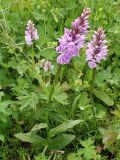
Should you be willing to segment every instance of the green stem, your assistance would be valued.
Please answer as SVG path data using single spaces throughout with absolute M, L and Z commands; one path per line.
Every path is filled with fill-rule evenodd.
M 32 59 L 34 63 L 34 48 L 32 43 Z
M 57 71 L 56 76 L 55 74 L 55 79 L 54 79 L 52 87 L 49 98 L 49 100 L 50 102 L 54 91 L 55 86 L 59 77 L 61 69 L 61 65 L 59 65 Z
M 47 91 L 46 85 L 41 76 L 38 72 L 37 70 L 36 72 L 36 68 L 34 62 L 31 66 L 31 68 L 33 72 L 34 77 L 38 80 L 39 84 L 41 87 L 43 92 L 47 94 L 48 94 L 48 89 Z
M 47 151 L 48 146 L 46 146 L 43 151 L 42 154 L 43 155 L 45 155 L 46 149 Z
M 47 90 L 45 82 L 43 81 L 41 75 L 38 74 L 36 78 L 37 78 L 42 89 L 46 94 L 47 92 Z
M 94 85 L 96 72 L 96 69 L 93 69 L 92 77 L 90 89 L 90 97 L 92 106 L 93 116 L 96 124 L 96 128 L 98 132 L 98 126 L 96 116 L 94 104 L 93 96 L 92 92 L 93 94 Z
M 51 159 L 53 155 L 54 154 L 51 154 L 48 159 L 48 160 L 52 160 Z

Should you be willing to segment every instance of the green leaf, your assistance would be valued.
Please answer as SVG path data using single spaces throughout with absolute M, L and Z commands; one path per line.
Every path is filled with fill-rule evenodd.
M 53 95 L 53 98 L 59 103 L 64 104 L 62 105 L 67 105 L 68 103 L 67 97 L 68 98 L 67 94 L 63 92 L 60 86 L 60 84 L 57 84 L 55 87 Z
M 56 13 L 52 10 L 51 9 L 51 14 L 52 14 L 56 22 L 58 22 L 58 19 Z
M 34 160 L 47 160 L 45 156 L 46 155 L 40 154 L 34 158 L 36 159 Z
M 109 106 L 113 106 L 114 104 L 113 100 L 109 97 L 106 93 L 98 91 L 94 89 L 93 92 L 94 95 L 102 101 Z
M 41 129 L 49 127 L 48 126 L 48 125 L 44 123 L 39 123 L 41 124 L 37 124 L 30 130 L 32 131 L 36 131 Z
M 83 121 L 81 120 L 70 120 L 68 121 L 63 123 L 55 128 L 54 128 L 49 131 L 49 136 L 51 137 L 55 137 L 53 136 L 60 134 L 58 133 L 62 133 L 66 131 L 71 128 L 73 128 L 73 127 Z
M 0 107 L 4 107 L 5 108 L 9 106 L 7 105 L 10 105 L 12 101 L 8 100 L 0 102 Z
M 81 140 L 80 142 L 83 147 L 87 148 L 88 147 L 89 148 L 92 144 L 93 146 L 94 141 L 89 138 L 88 140 L 84 141 Z
M 82 160 L 82 157 L 81 156 L 77 156 L 77 154 L 76 153 L 72 153 L 68 155 L 67 160 Z
M 42 50 L 41 49 L 40 53 L 44 58 L 52 60 L 56 55 L 55 49 L 53 48 L 46 48 Z
M 20 101 L 19 102 L 21 105 L 20 110 L 21 110 L 29 106 L 29 107 L 34 108 L 35 108 L 38 102 L 39 98 L 37 94 L 32 92 L 33 93 L 31 93 L 28 95 L 23 96 L 19 96 L 18 98 Z
M 53 139 L 52 140 L 49 146 L 49 149 L 52 150 L 58 150 L 62 149 L 68 145 L 68 144 L 72 142 L 75 137 L 74 135 L 68 134 L 64 134 L 60 135 L 56 137 Z
M 56 101 L 64 105 L 67 105 L 68 103 L 67 98 L 67 94 L 63 93 L 58 94 L 60 95 L 55 95 L 54 98 Z
M 15 134 L 15 137 L 24 142 L 28 142 L 34 144 L 39 144 L 44 146 L 45 144 L 46 146 L 46 140 L 45 139 L 41 137 L 36 134 L 29 132 L 27 133 L 19 133 Z
M 78 154 L 83 155 L 84 155 L 83 158 L 84 156 L 86 160 L 95 159 L 93 158 L 97 159 L 95 158 L 96 156 L 96 150 L 94 144 L 93 145 L 94 141 L 90 138 L 84 141 L 80 141 L 81 145 L 85 148 L 80 149 L 78 153 Z
M 0 112 L 7 116 L 8 116 L 12 114 L 9 108 L 7 108 L 11 103 L 13 101 L 8 100 L 0 102 Z
M 4 142 L 5 141 L 5 137 L 2 135 L 0 135 L 0 141 Z

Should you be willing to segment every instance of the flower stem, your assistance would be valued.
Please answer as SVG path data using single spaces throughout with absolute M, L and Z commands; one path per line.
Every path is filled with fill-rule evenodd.
M 98 126 L 96 116 L 94 104 L 93 96 L 92 91 L 93 93 L 95 79 L 96 72 L 96 68 L 94 69 L 93 70 L 91 82 L 90 91 L 90 97 L 92 106 L 93 116 L 96 124 L 96 128 L 98 132 Z
M 32 43 L 32 59 L 34 63 L 34 47 Z
M 54 91 L 55 86 L 59 77 L 61 69 L 61 65 L 59 65 L 57 71 L 56 76 L 55 74 L 55 79 L 54 79 L 52 87 L 49 98 L 49 100 L 50 102 Z

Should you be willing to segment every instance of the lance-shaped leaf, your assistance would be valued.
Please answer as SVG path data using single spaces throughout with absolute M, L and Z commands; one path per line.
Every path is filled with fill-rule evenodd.
M 49 135 L 50 137 L 54 137 L 54 136 L 64 132 L 71 128 L 72 128 L 76 125 L 83 121 L 84 120 L 70 120 L 68 121 L 63 123 L 55 128 L 54 128 L 49 131 Z
M 98 91 L 94 89 L 93 92 L 94 95 L 102 101 L 109 106 L 113 106 L 114 104 L 113 100 L 109 97 L 106 93 Z
M 75 137 L 74 135 L 68 134 L 64 134 L 60 135 L 56 137 L 53 139 L 52 140 L 49 146 L 49 149 L 52 150 L 58 150 L 62 149 L 68 145 L 68 144 L 72 142 Z
M 31 131 L 35 131 L 45 128 L 47 128 L 47 124 L 43 123 L 39 123 L 41 124 L 36 124 L 31 130 Z
M 45 146 L 47 143 L 47 141 L 43 138 L 39 136 L 38 135 L 31 132 L 27 132 L 29 133 L 19 133 L 15 134 L 15 137 L 24 142 L 28 142 L 34 144 L 39 144 Z

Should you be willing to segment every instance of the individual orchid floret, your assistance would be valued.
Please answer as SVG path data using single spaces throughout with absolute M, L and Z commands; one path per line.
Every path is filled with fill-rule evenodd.
M 88 43 L 88 48 L 86 52 L 87 52 L 87 57 L 86 59 L 88 63 L 88 66 L 91 68 L 96 68 L 98 63 L 102 62 L 101 61 L 101 60 L 105 60 L 107 57 L 108 48 L 106 44 L 107 41 L 105 40 L 106 34 L 105 36 L 105 31 L 101 28 L 100 28 L 94 33 L 93 38 L 93 40 Z
M 84 47 L 84 44 L 87 32 L 89 27 L 88 18 L 90 13 L 90 9 L 84 9 L 83 12 L 80 17 L 77 18 L 72 24 L 72 29 L 66 29 L 65 27 L 64 31 L 64 35 L 59 39 L 58 38 L 59 42 L 59 46 L 56 49 L 56 51 L 60 54 L 57 58 L 57 63 L 62 64 L 66 64 L 70 63 L 71 59 L 76 56 L 79 56 L 79 49 Z
M 26 30 L 25 33 L 25 38 L 27 45 L 30 45 L 28 46 L 32 45 L 34 40 L 38 40 L 39 38 L 37 30 L 34 26 L 33 22 L 30 20 L 29 20 L 27 24 Z

